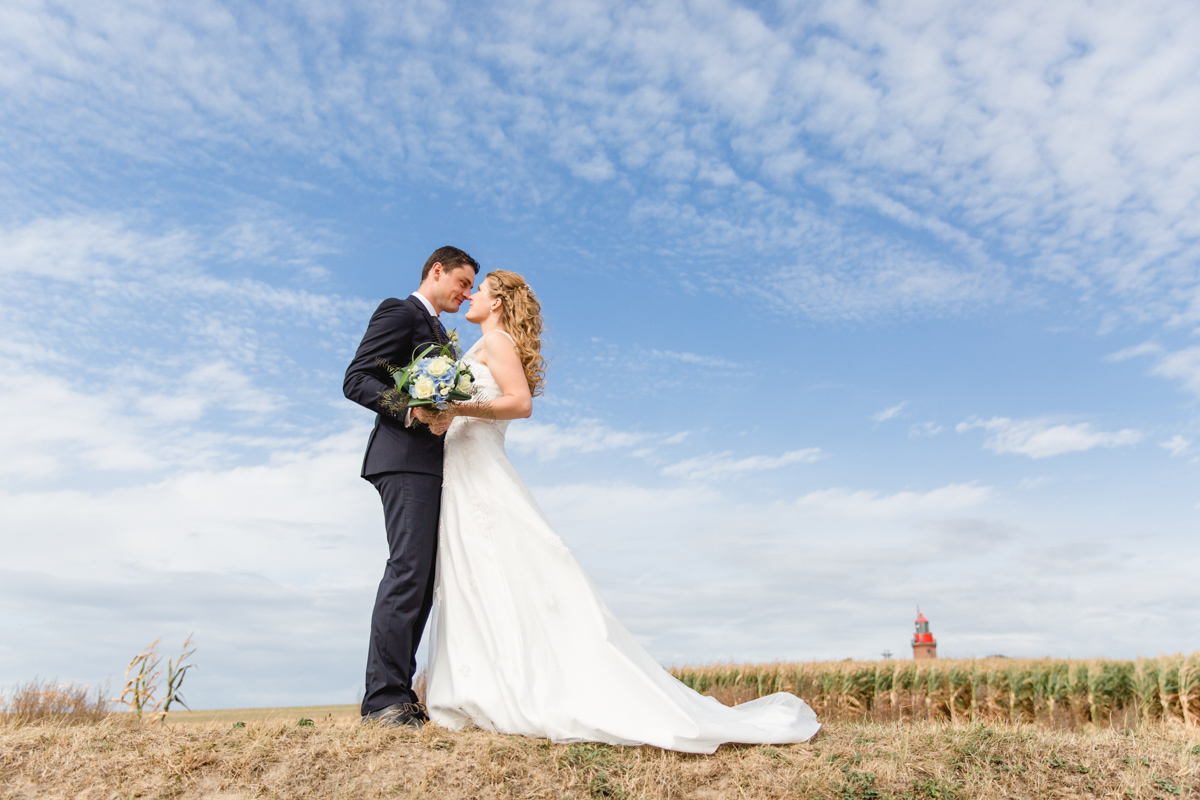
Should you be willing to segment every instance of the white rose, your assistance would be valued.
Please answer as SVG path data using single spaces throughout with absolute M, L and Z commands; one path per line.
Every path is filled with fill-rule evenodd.
M 442 357 L 433 358 L 429 364 L 428 369 L 429 374 L 436 378 L 446 374 L 452 367 L 452 363 L 449 359 Z
M 426 400 L 432 398 L 434 391 L 434 383 L 429 377 L 422 376 L 413 381 L 410 391 L 413 398 L 420 400 Z
M 458 391 L 465 394 L 470 392 L 473 383 L 471 375 L 467 374 L 464 374 L 460 376 L 457 386 Z
M 445 383 L 439 383 L 437 386 L 437 390 L 438 394 L 444 396 L 449 393 L 451 388 L 449 384 Z

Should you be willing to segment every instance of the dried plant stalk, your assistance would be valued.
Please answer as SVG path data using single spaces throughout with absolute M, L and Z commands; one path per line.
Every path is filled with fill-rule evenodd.
M 181 694 L 182 683 L 188 670 L 198 667 L 187 660 L 196 652 L 189 634 L 182 647 L 180 655 L 174 659 L 167 658 L 167 681 L 165 693 L 161 698 L 157 697 L 160 687 L 159 682 L 162 672 L 158 667 L 162 660 L 158 653 L 160 639 L 156 639 L 139 654 L 133 658 L 126 669 L 125 682 L 120 701 L 140 719 L 146 717 L 153 721 L 164 721 L 173 703 L 188 708 Z

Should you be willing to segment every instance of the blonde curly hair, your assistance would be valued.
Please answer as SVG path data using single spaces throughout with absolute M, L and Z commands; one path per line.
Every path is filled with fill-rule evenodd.
M 500 321 L 504 328 L 514 339 L 532 396 L 541 395 L 544 386 L 547 363 L 541 353 L 542 345 L 543 323 L 540 304 L 531 288 L 521 275 L 507 270 L 495 270 L 485 276 L 492 296 L 502 300 Z

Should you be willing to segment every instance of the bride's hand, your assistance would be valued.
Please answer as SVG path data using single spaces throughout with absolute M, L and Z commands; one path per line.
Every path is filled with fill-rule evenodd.
M 448 414 L 434 409 L 423 407 L 418 407 L 413 409 L 413 415 L 416 420 L 428 426 L 436 434 L 441 434 L 449 424 L 449 419 L 442 419 L 450 416 Z M 440 431 L 437 429 L 441 427 Z
M 455 416 L 451 410 L 440 411 L 422 407 L 419 407 L 414 410 L 414 417 L 419 421 L 427 425 L 435 435 L 440 435 L 444 434 Z

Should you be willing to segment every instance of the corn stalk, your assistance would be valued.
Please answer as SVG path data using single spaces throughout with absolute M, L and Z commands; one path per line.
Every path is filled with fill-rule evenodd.
M 174 659 L 167 658 L 167 682 L 164 696 L 158 697 L 162 672 L 159 668 L 162 659 L 158 652 L 160 639 L 155 640 L 129 662 L 125 674 L 125 682 L 119 702 L 136 714 L 139 719 L 147 718 L 160 722 L 165 719 L 172 705 L 177 703 L 187 708 L 180 692 L 187 671 L 197 666 L 187 660 L 196 652 L 190 635 L 184 643 L 179 656 Z
M 130 661 L 125 672 L 125 682 L 119 702 L 126 706 L 140 718 L 147 710 L 157 712 L 159 704 L 154 702 L 161 670 L 157 669 L 162 659 L 157 653 L 160 640 L 156 639 Z

